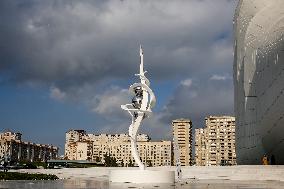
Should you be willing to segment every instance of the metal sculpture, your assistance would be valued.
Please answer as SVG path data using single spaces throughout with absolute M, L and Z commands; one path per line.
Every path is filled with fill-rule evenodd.
M 132 156 L 139 167 L 139 170 L 133 169 L 119 169 L 110 171 L 109 180 L 112 183 L 123 183 L 127 182 L 134 183 L 170 183 L 174 183 L 175 179 L 175 172 L 167 170 L 145 170 L 145 165 L 141 161 L 138 153 L 137 146 L 137 133 L 140 126 L 143 120 L 148 117 L 152 113 L 151 109 L 155 106 L 156 100 L 155 96 L 153 92 L 150 88 L 150 82 L 145 76 L 146 71 L 144 71 L 143 54 L 143 50 L 140 45 L 140 70 L 139 74 L 134 74 L 140 78 L 140 83 L 135 83 L 131 85 L 129 89 L 130 93 L 134 96 L 131 104 L 121 105 L 121 109 L 128 111 L 132 118 L 132 122 L 129 128 L 129 134 L 131 142 L 131 151 Z
M 132 100 L 132 104 L 121 105 L 121 109 L 128 111 L 132 118 L 132 123 L 129 128 L 129 134 L 131 142 L 131 148 L 132 156 L 138 165 L 141 170 L 145 170 L 145 166 L 141 161 L 138 153 L 137 146 L 137 132 L 140 126 L 142 121 L 146 118 L 152 113 L 151 109 L 155 106 L 156 100 L 155 96 L 153 92 L 150 88 L 150 83 L 148 79 L 147 79 L 145 75 L 146 71 L 144 71 L 143 49 L 142 48 L 140 44 L 140 72 L 139 74 L 135 74 L 135 76 L 139 76 L 140 80 L 140 83 L 135 83 L 129 87 L 129 92 L 134 95 L 133 99 Z

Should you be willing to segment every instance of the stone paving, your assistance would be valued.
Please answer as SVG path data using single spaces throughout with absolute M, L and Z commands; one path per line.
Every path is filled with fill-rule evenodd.
M 265 180 L 269 181 L 273 180 L 278 181 L 284 181 L 284 166 L 280 165 L 270 166 L 263 166 L 261 165 L 257 166 L 253 166 L 212 166 L 210 167 L 200 166 L 182 167 L 182 175 L 184 180 L 191 179 L 195 179 L 204 180 L 202 179 L 211 180 Z M 104 179 L 108 178 L 109 171 L 115 169 L 138 169 L 136 168 L 130 168 L 98 167 L 93 168 L 75 168 L 53 169 L 28 169 L 16 170 L 19 172 L 42 173 L 50 174 L 54 174 L 63 179 L 74 178 L 93 178 Z M 151 167 L 150 170 L 175 170 L 175 167 Z
M 0 182 L 0 188 L 46 188 L 43 186 L 48 186 L 47 188 L 62 188 L 66 189 L 73 188 L 100 188 L 104 189 L 111 188 L 109 189 L 132 188 L 163 188 L 167 189 L 174 188 L 176 189 L 191 188 L 199 189 L 204 188 L 214 188 L 219 189 L 226 188 L 230 189 L 241 188 L 284 188 L 284 166 L 240 166 L 218 167 L 198 167 L 193 166 L 191 167 L 182 167 L 182 171 L 183 177 L 181 181 L 174 184 L 153 184 L 141 185 L 129 183 L 109 183 L 108 180 L 109 171 L 113 169 L 138 169 L 136 168 L 112 168 L 108 167 L 84 168 L 49 169 L 43 169 L 18 170 L 16 171 L 21 172 L 56 174 L 61 180 L 52 182 L 52 181 L 33 182 L 27 181 L 4 181 Z M 175 167 L 154 167 L 148 169 L 153 170 L 159 170 L 163 169 L 168 170 L 175 170 Z

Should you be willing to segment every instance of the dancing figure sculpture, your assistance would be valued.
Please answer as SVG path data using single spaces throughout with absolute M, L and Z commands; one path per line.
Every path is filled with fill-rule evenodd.
M 142 121 L 150 115 L 152 111 L 151 109 L 155 106 L 156 100 L 155 96 L 153 92 L 150 88 L 150 83 L 148 79 L 147 79 L 145 75 L 146 71 L 144 71 L 143 53 L 143 49 L 140 45 L 140 72 L 139 74 L 135 74 L 135 76 L 139 76 L 140 80 L 140 83 L 135 83 L 129 87 L 129 92 L 134 95 L 133 99 L 132 100 L 132 104 L 121 105 L 121 108 L 128 111 L 132 118 L 132 122 L 129 128 L 129 134 L 131 142 L 131 152 L 133 157 L 135 161 L 138 165 L 141 170 L 144 170 L 145 168 L 144 164 L 141 161 L 138 153 L 137 146 L 137 133 Z
M 129 128 L 129 134 L 131 142 L 131 152 L 132 156 L 139 167 L 139 169 L 119 169 L 110 171 L 109 180 L 111 183 L 114 182 L 123 183 L 127 182 L 134 183 L 174 183 L 175 179 L 175 172 L 168 170 L 153 170 L 145 169 L 145 165 L 141 161 L 138 153 L 137 146 L 137 133 L 142 122 L 146 118 L 152 113 L 152 108 L 155 106 L 156 100 L 155 96 L 153 92 L 150 88 L 150 82 L 145 76 L 143 57 L 143 50 L 140 45 L 140 70 L 139 74 L 134 74 L 140 78 L 140 82 L 132 84 L 129 89 L 130 93 L 134 96 L 131 104 L 121 105 L 121 109 L 128 111 L 132 118 L 132 122 Z

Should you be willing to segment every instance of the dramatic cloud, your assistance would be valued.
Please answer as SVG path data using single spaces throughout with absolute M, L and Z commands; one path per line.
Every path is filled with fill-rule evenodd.
M 92 1 L 58 0 L 41 1 L 31 0 L 2 0 L 0 6 L 0 85 L 46 86 L 50 98 L 67 103 L 75 101 L 83 104 L 97 116 L 98 120 L 102 120 L 99 127 L 109 130 L 122 130 L 128 127 L 129 119 L 124 111 L 120 109 L 120 105 L 130 101 L 126 88 L 133 82 L 134 74 L 138 72 L 139 54 L 139 44 L 143 44 L 145 57 L 145 68 L 154 87 L 163 82 L 169 83 L 160 90 L 155 90 L 158 101 L 164 99 L 156 111 L 155 116 L 147 122 L 149 128 L 165 128 L 159 133 L 166 133 L 172 118 L 185 117 L 195 119 L 199 126 L 205 115 L 232 113 L 233 107 L 233 87 L 231 78 L 233 57 L 232 48 L 232 21 L 236 0 L 223 0 L 153 1 L 125 0 Z
M 177 89 L 171 100 L 166 105 L 164 109 L 164 116 L 162 116 L 160 120 L 165 123 L 169 123 L 172 119 L 179 118 L 188 118 L 192 119 L 194 124 L 194 128 L 200 127 L 204 126 L 204 120 L 205 116 L 214 115 L 233 115 L 233 96 L 232 81 L 223 81 L 225 80 L 215 81 L 210 80 L 208 81 L 199 81 L 190 88 L 181 84 Z
M 123 104 L 129 103 L 130 95 L 129 97 L 128 90 L 124 89 L 122 89 L 116 86 L 112 86 L 112 87 L 103 93 L 104 94 L 97 95 L 94 97 L 92 107 L 93 105 L 93 111 L 103 116 L 104 116 L 114 119 L 112 118 L 122 119 L 120 118 L 125 118 L 125 112 L 119 107 Z
M 66 98 L 66 93 L 61 91 L 61 90 L 55 87 L 51 87 L 50 92 L 50 97 L 54 99 L 62 101 L 60 100 L 64 100 L 65 96 Z
M 192 84 L 192 79 L 187 79 L 182 81 L 181 80 L 181 85 L 188 87 L 190 87 Z
M 227 75 L 229 74 L 225 75 L 219 75 L 215 74 L 211 76 L 210 79 L 211 80 L 218 80 L 216 81 L 220 80 L 224 80 L 223 81 L 228 79 L 232 79 L 232 76 Z
M 108 1 L 97 3 L 86 1 L 44 1 L 30 1 L 1 1 L 1 36 L 0 41 L 2 45 L 1 58 L 1 69 L 3 73 L 9 71 L 15 74 L 7 79 L 13 81 L 22 82 L 29 81 L 54 83 L 58 86 L 80 85 L 84 83 L 94 83 L 109 78 L 128 78 L 130 73 L 134 72 L 137 67 L 138 46 L 140 42 L 145 46 L 146 64 L 154 78 L 170 79 L 177 74 L 202 74 L 230 67 L 231 50 L 230 37 L 233 5 L 232 1 L 223 0 L 217 1 L 167 1 L 163 2 L 157 1 Z

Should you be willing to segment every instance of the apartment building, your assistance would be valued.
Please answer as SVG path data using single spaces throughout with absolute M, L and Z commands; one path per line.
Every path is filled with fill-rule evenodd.
M 195 164 L 201 166 L 205 166 L 206 148 L 206 142 L 205 138 L 206 134 L 206 129 L 199 128 L 201 129 L 195 129 Z
M 58 147 L 52 145 L 38 144 L 35 143 L 22 141 L 21 136 L 23 135 L 20 133 L 16 133 L 9 131 L 7 131 L 3 133 L 0 133 L 0 159 L 7 157 L 12 161 L 16 162 L 21 161 L 35 162 L 44 161 L 57 158 L 58 154 Z
M 235 138 L 235 117 L 229 116 L 210 116 L 205 118 L 205 125 L 206 125 L 204 129 L 195 129 L 195 157 L 196 165 L 202 166 L 231 165 L 236 165 Z
M 191 120 L 181 118 L 183 119 L 177 119 L 172 121 L 172 124 L 174 141 L 177 142 L 177 146 L 179 147 L 180 156 L 180 160 L 181 166 L 188 166 L 192 165 L 192 124 Z
M 113 135 L 109 134 L 88 134 L 84 131 L 80 130 L 71 130 L 66 133 L 65 154 L 65 158 L 71 160 L 86 160 L 99 162 L 104 163 L 105 154 L 114 157 L 119 165 L 127 166 L 131 163 L 135 164 L 135 160 L 131 155 L 131 146 L 130 139 L 129 135 L 125 134 L 117 134 Z M 142 134 L 137 135 L 137 145 L 139 154 L 143 163 L 149 166 L 171 166 L 171 141 L 161 141 L 157 142 L 151 141 L 148 135 Z

